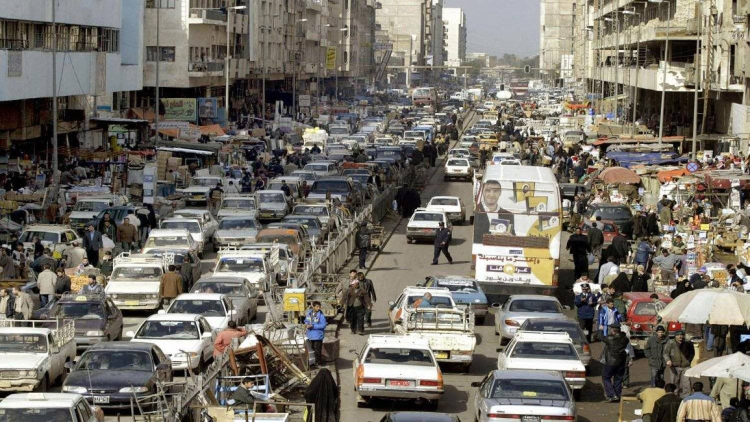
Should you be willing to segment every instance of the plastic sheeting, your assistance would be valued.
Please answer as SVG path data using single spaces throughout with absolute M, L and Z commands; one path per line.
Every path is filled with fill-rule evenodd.
M 606 158 L 614 160 L 622 167 L 629 168 L 633 166 L 642 164 L 649 165 L 657 165 L 688 162 L 688 158 L 681 156 L 675 152 L 662 152 L 648 153 L 619 151 L 611 151 L 606 153 Z

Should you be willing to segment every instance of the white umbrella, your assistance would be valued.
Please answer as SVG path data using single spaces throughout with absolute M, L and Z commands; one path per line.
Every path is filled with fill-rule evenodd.
M 738 352 L 733 354 L 709 359 L 689 369 L 685 373 L 686 376 L 695 378 L 702 377 L 722 377 L 726 378 L 731 377 L 739 370 L 750 370 L 750 356 Z
M 682 294 L 666 306 L 658 315 L 665 321 L 675 321 L 683 323 L 698 324 L 739 325 L 750 325 L 750 295 L 726 289 L 699 289 Z
M 749 367 L 745 367 L 736 371 L 731 374 L 731 377 L 739 379 L 743 381 L 750 382 L 750 369 Z

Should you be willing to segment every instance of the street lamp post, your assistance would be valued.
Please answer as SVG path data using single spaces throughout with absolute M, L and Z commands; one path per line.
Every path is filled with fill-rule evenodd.
M 632 88 L 633 92 L 632 99 L 632 116 L 631 137 L 635 135 L 637 102 L 638 90 L 639 68 L 640 33 L 641 30 L 640 25 L 640 21 L 639 19 L 638 36 L 636 48 L 636 63 L 635 70 L 636 74 L 635 79 L 635 84 Z M 643 17 L 640 13 L 635 12 L 634 7 L 633 10 L 623 10 L 621 13 L 634 16 Z M 632 33 L 632 24 L 630 30 Z
M 665 109 L 666 79 L 667 79 L 667 68 L 669 49 L 669 42 L 671 18 L 671 4 L 669 0 L 647 0 L 650 2 L 659 4 L 666 3 L 668 7 L 667 16 L 667 27 L 664 52 L 664 62 L 662 86 L 660 112 L 659 135 L 659 145 L 663 144 L 664 121 Z
M 295 30 L 294 37 L 293 72 L 293 100 L 292 113 L 292 117 L 296 122 L 297 114 L 297 82 L 298 50 L 298 44 L 299 44 L 297 40 L 298 36 L 298 27 L 296 24 L 308 22 L 308 19 L 304 18 L 303 19 L 297 20 L 293 30 Z

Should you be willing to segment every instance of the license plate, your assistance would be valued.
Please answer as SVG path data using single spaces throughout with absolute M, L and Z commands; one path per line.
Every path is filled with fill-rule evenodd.
M 388 385 L 392 386 L 405 387 L 409 387 L 413 386 L 413 382 L 412 381 L 402 380 L 390 380 L 388 384 Z
M 449 357 L 449 353 L 447 352 L 435 352 L 435 358 L 438 359 L 448 359 Z
M 96 404 L 108 404 L 110 401 L 110 397 L 108 396 L 94 396 L 93 398 L 93 402 Z
M 260 216 L 263 217 L 272 217 L 273 215 L 273 213 L 260 213 Z
M 0 381 L 0 388 L 10 388 L 11 386 L 11 382 L 9 381 Z
M 140 301 L 136 300 L 128 300 L 126 301 L 125 302 L 125 306 L 136 306 L 140 305 Z
M 521 417 L 521 422 L 540 422 L 540 417 L 538 416 L 529 415 L 525 415 Z
M 434 230 L 432 229 L 422 229 L 423 232 L 431 232 Z

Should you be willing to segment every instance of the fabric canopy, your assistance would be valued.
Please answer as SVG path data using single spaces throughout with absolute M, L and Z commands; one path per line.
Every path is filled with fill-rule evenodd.
M 598 175 L 598 178 L 606 183 L 615 183 L 636 184 L 640 183 L 641 179 L 635 172 L 629 169 L 621 167 L 612 167 L 606 168 Z

